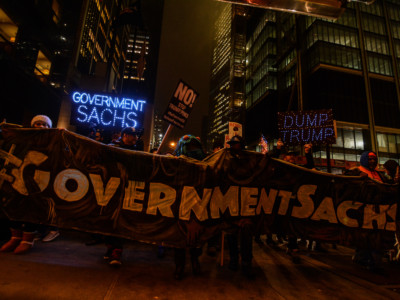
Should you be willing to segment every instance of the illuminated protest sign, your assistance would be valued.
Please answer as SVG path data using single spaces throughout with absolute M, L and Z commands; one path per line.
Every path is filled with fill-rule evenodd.
M 119 128 L 132 127 L 143 128 L 144 111 L 146 100 L 128 98 L 113 94 L 101 94 L 85 92 L 74 92 L 72 95 L 72 100 L 73 106 L 71 116 L 71 124 L 83 126 L 82 125 L 94 126 L 93 125 L 104 128 Z
M 305 144 L 309 143 L 320 144 L 333 144 L 336 142 L 334 126 L 334 121 L 331 108 L 330 110 L 303 111 L 278 112 L 278 127 L 282 141 L 286 144 Z
M 169 103 L 163 116 L 163 119 L 171 124 L 183 129 L 185 125 L 191 111 L 193 107 L 195 101 L 199 95 L 195 90 L 181 80 L 180 81 Z

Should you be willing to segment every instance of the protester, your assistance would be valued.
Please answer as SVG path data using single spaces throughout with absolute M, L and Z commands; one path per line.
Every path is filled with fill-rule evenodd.
M 140 137 L 142 135 L 133 127 L 125 127 L 121 132 L 121 136 L 116 140 L 109 144 L 109 145 L 126 149 L 133 150 L 142 151 L 144 150 L 144 146 L 143 142 Z
M 138 133 L 134 127 L 125 127 L 121 132 L 121 137 L 117 140 L 108 145 L 112 146 L 130 150 L 143 151 L 143 143 L 140 139 Z M 103 258 L 109 260 L 109 264 L 113 266 L 119 266 L 122 264 L 121 260 L 123 248 L 123 243 L 121 239 L 116 237 L 108 236 L 105 239 L 107 250 Z
M 217 141 L 214 141 L 212 148 L 213 153 L 214 153 L 224 148 L 223 143 L 219 140 L 215 140 Z
M 7 242 L 0 248 L 0 252 L 9 252 L 13 251 L 15 255 L 16 254 L 23 254 L 28 252 L 33 246 L 37 228 L 36 224 L 13 221 L 11 224 L 11 239 Z M 31 128 L 42 128 L 46 129 L 52 127 L 52 121 L 48 116 L 44 115 L 36 115 L 31 121 Z M 51 241 L 59 236 L 59 230 L 55 227 L 50 227 L 50 231 L 47 235 L 42 241 Z
M 297 237 L 293 235 L 288 235 L 287 254 L 291 255 L 294 262 L 299 262 L 299 248 L 298 244 Z M 308 169 L 314 169 L 315 167 L 314 160 L 312 154 L 312 144 L 305 144 L 304 149 L 306 160 L 306 165 L 298 165 Z M 296 156 L 298 153 L 294 151 L 288 151 L 288 153 L 284 156 L 283 160 L 296 165 Z M 324 251 L 320 243 L 317 240 L 314 247 L 312 247 L 314 241 L 309 240 L 307 246 L 309 250 Z
M 261 154 L 262 153 L 272 158 L 279 158 L 281 154 L 282 149 L 284 145 L 284 144 L 281 139 L 278 139 L 276 147 L 274 147 L 272 151 L 269 151 L 267 141 L 263 135 L 261 135 L 260 141 L 260 145 L 262 146 Z M 272 233 L 270 232 L 266 234 L 266 243 L 269 245 L 275 245 L 275 241 L 273 240 Z M 260 234 L 256 231 L 254 240 L 259 244 L 263 243 L 261 239 Z M 279 241 L 283 242 L 280 234 L 278 234 L 277 237 Z
M 98 129 L 95 133 L 94 140 L 98 141 L 99 142 L 103 142 L 103 135 L 101 131 L 99 130 Z
M 229 267 L 231 270 L 236 271 L 239 269 L 239 253 L 241 258 L 241 266 L 243 275 L 250 279 L 254 278 L 254 274 L 252 266 L 253 250 L 252 244 L 255 227 L 253 221 L 249 218 L 243 218 L 237 222 L 234 222 L 233 227 L 233 231 L 227 234 L 227 238 L 230 256 Z M 242 160 L 242 154 L 245 149 L 245 143 L 242 137 L 237 135 L 232 137 L 228 143 L 230 146 L 230 152 L 233 160 Z M 240 252 L 239 250 L 238 243 L 240 243 Z
M 383 165 L 386 176 L 386 182 L 391 184 L 395 184 L 400 183 L 400 177 L 399 164 L 394 160 L 388 160 Z
M 394 160 L 389 160 L 384 163 L 383 167 L 385 172 L 386 182 L 390 184 L 400 184 L 400 168 L 398 163 Z M 397 229 L 395 235 L 395 242 L 394 246 L 397 251 L 397 252 L 394 259 L 396 262 L 400 261 L 400 233 Z M 399 187 L 399 196 L 400 194 L 400 185 Z M 399 207 L 397 213 L 398 215 L 399 213 Z
M 382 183 L 386 181 L 386 179 L 382 173 L 376 170 L 378 161 L 376 153 L 372 151 L 366 151 L 361 154 L 360 161 L 360 166 L 353 168 L 349 170 L 345 171 L 345 175 L 367 177 L 374 180 Z M 366 267 L 371 270 L 375 271 L 381 268 L 379 267 L 382 257 L 382 253 L 375 251 L 370 250 L 368 245 L 362 248 L 361 247 L 357 248 L 354 255 L 352 259 L 354 263 L 359 264 Z
M 52 124 L 51 119 L 44 115 L 37 115 L 32 119 L 31 123 L 31 127 L 34 128 L 51 128 Z M 50 242 L 54 240 L 60 235 L 58 227 L 52 226 L 48 226 L 46 232 L 47 230 L 47 234 L 42 238 L 42 242 Z
M 377 166 L 377 156 L 375 152 L 371 151 L 366 151 L 361 154 L 360 161 L 360 166 L 345 171 L 345 175 L 354 176 L 368 177 L 372 179 L 382 183 L 382 182 L 386 181 L 382 173 L 376 170 Z
M 202 160 L 205 156 L 200 139 L 199 138 L 189 134 L 188 134 L 181 137 L 174 152 L 176 156 L 186 156 L 198 160 Z M 184 274 L 184 270 L 186 261 L 186 248 L 175 248 L 174 256 L 176 268 L 174 274 L 174 278 L 178 280 L 182 279 Z M 201 272 L 200 266 L 199 257 L 202 253 L 202 247 L 190 247 L 189 250 L 191 258 L 192 269 L 193 275 L 199 275 Z M 197 221 L 193 220 L 184 223 L 189 235 L 191 229 L 199 228 Z

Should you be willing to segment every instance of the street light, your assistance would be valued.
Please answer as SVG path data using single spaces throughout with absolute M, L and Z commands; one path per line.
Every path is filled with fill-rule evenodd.
M 172 141 L 171 143 L 170 141 L 170 145 L 173 149 L 176 145 L 176 143 Z

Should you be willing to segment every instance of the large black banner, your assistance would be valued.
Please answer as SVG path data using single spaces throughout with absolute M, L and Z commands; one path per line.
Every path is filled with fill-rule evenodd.
M 392 245 L 396 224 L 398 186 L 381 184 L 365 178 L 340 176 L 309 170 L 254 152 L 246 151 L 235 153 L 228 149 L 222 150 L 200 162 L 184 157 L 179 158 L 113 148 L 64 130 L 52 129 L 16 129 L 4 127 L 3 132 L 4 142 L 0 151 L 1 167 L 0 175 L 1 207 L 9 219 L 56 225 L 63 228 L 69 228 L 118 236 L 136 240 L 182 247 L 186 245 L 188 236 L 195 232 L 199 243 L 206 241 L 211 235 L 222 229 L 229 230 L 245 218 L 252 222 L 255 229 L 264 232 L 293 233 L 300 237 L 345 244 L 362 245 L 366 243 L 372 247 L 378 248 Z

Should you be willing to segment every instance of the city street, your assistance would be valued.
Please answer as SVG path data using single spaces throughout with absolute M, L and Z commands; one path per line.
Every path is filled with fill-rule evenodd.
M 256 279 L 249 280 L 242 276 L 241 271 L 235 272 L 228 269 L 228 253 L 225 247 L 224 265 L 220 267 L 220 256 L 213 258 L 203 254 L 201 259 L 203 275 L 194 278 L 188 261 L 185 277 L 182 281 L 174 280 L 172 274 L 174 270 L 173 251 L 168 249 L 164 259 L 157 258 L 157 246 L 127 241 L 123 256 L 123 265 L 117 269 L 110 267 L 102 258 L 105 249 L 104 245 L 85 246 L 84 242 L 90 237 L 86 234 L 70 231 L 61 231 L 61 237 L 50 243 L 37 242 L 29 254 L 17 256 L 12 253 L 1 253 L 0 294 L 2 299 L 161 299 L 347 299 L 400 299 L 400 267 L 384 262 L 381 274 L 373 273 L 351 263 L 352 249 L 339 246 L 335 250 L 326 244 L 327 252 L 322 253 L 308 252 L 302 247 L 301 260 L 300 264 L 294 264 L 289 256 L 285 254 L 284 247 L 254 244 L 254 263 Z

